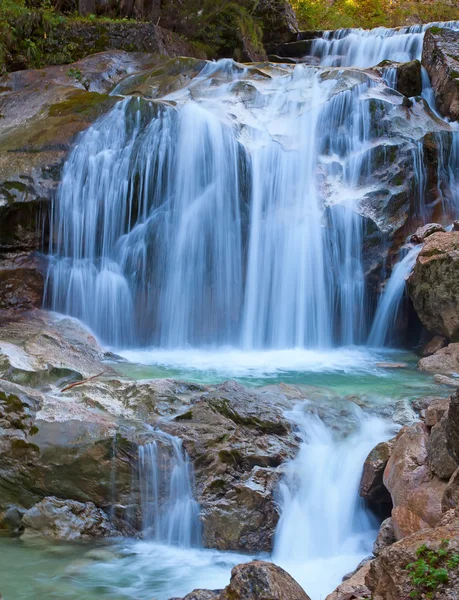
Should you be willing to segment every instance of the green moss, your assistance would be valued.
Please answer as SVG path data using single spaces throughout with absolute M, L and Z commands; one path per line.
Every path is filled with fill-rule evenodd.
M 237 450 L 223 450 L 218 453 L 219 460 L 224 464 L 235 465 L 240 465 L 243 461 L 243 457 L 241 453 Z
M 107 111 L 107 104 L 112 105 L 118 101 L 118 98 L 110 96 L 106 94 L 101 94 L 94 92 L 88 92 L 79 90 L 74 93 L 67 100 L 50 106 L 48 113 L 50 117 L 62 117 L 74 115 L 81 115 L 93 120 L 102 114 Z
M 178 416 L 174 419 L 177 421 L 188 421 L 192 420 L 193 416 L 192 411 L 190 410 Z

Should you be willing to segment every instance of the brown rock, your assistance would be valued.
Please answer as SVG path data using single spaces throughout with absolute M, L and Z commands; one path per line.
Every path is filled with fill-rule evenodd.
M 396 540 L 400 540 L 414 533 L 423 529 L 430 528 L 430 526 L 419 517 L 419 515 L 410 510 L 406 505 L 398 505 L 392 511 L 392 520 L 394 533 Z
M 295 580 L 287 573 L 282 569 L 274 564 L 261 561 L 255 561 L 237 566 L 232 569 L 230 585 L 221 593 L 220 600 L 311 600 L 305 592 Z
M 450 401 L 449 398 L 434 398 L 430 403 L 425 410 L 425 423 L 427 427 L 432 427 L 441 421 L 441 420 L 448 410 Z
M 428 446 L 428 462 L 430 467 L 437 477 L 443 480 L 448 480 L 458 467 L 458 463 L 454 460 L 448 451 L 447 443 L 446 430 L 447 417 L 445 415 L 443 419 L 434 426 L 431 431 Z
M 459 287 L 456 283 L 459 279 L 459 232 L 449 232 L 447 233 L 435 233 L 427 238 L 426 242 L 417 259 L 413 272 L 408 281 L 411 299 L 416 310 L 424 326 L 432 333 L 442 335 L 454 341 L 459 340 Z M 421 359 L 422 363 L 429 359 Z M 444 369 L 438 372 L 445 373 Z
M 397 436 L 391 455 L 385 470 L 383 480 L 386 488 L 390 491 L 394 508 L 402 507 L 392 515 L 394 522 L 394 528 L 397 538 L 416 527 L 416 523 L 422 527 L 424 523 L 433 528 L 439 520 L 442 514 L 441 501 L 446 484 L 433 475 L 427 463 L 428 431 L 424 424 L 418 422 L 411 426 L 403 428 Z
M 434 336 L 424 347 L 422 351 L 422 356 L 427 357 L 432 355 L 443 348 L 447 345 L 447 339 L 443 336 Z
M 422 63 L 429 74 L 434 91 L 437 105 L 441 113 L 454 121 L 459 119 L 459 56 L 457 50 L 459 43 L 459 33 L 449 29 L 433 28 L 426 32 L 424 40 Z
M 391 502 L 390 494 L 384 485 L 383 480 L 383 475 L 393 447 L 393 441 L 379 443 L 370 453 L 365 461 L 359 491 L 360 496 L 365 499 L 378 504 L 389 503 Z
M 457 552 L 459 548 L 459 528 L 453 525 L 423 530 L 403 539 L 383 551 L 370 565 L 369 571 L 366 577 L 366 583 L 372 595 L 372 600 L 404 600 L 410 598 L 413 588 L 409 573 L 406 569 L 407 565 L 418 560 L 417 552 L 420 547 L 425 544 L 432 550 L 437 550 L 443 546 L 444 540 L 449 540 L 448 548 L 452 552 Z M 457 600 L 457 579 L 453 576 L 434 596 L 436 600 Z
M 391 517 L 387 518 L 389 519 L 384 520 L 380 527 L 378 534 L 373 546 L 373 554 L 377 556 L 387 547 L 395 543 L 396 539 L 393 522 Z
M 450 398 L 450 403 L 445 427 L 446 431 L 447 444 L 449 453 L 459 465 L 459 389 Z
M 459 507 L 459 467 L 453 474 L 450 479 L 444 493 L 442 500 L 442 508 L 445 512 Z
M 411 236 L 410 241 L 417 244 L 424 242 L 427 238 L 435 233 L 441 232 L 445 232 L 443 226 L 437 223 L 429 223 L 417 229 L 415 233 Z
M 419 361 L 418 366 L 422 371 L 439 374 L 448 375 L 459 372 L 459 343 L 453 343 L 438 351 L 433 355 L 423 358 Z M 454 380 L 453 377 L 445 380 L 438 380 L 439 383 Z M 456 383 L 456 387 L 459 383 L 459 378 Z
M 334 592 L 327 596 L 325 600 L 348 600 L 353 599 L 357 600 L 362 599 L 368 599 L 370 596 L 370 592 L 365 583 L 365 579 L 368 574 L 370 567 L 372 561 L 368 561 L 347 580 L 340 584 Z

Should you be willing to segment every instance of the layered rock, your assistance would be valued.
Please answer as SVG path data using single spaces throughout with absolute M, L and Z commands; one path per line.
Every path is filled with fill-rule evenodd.
M 409 288 L 414 307 L 426 329 L 433 333 L 442 335 L 453 341 L 459 340 L 459 290 L 457 283 L 459 276 L 459 233 L 454 231 L 449 233 L 436 233 L 428 237 L 419 255 L 412 274 L 409 279 Z M 422 359 L 426 362 L 430 359 Z
M 459 120 L 459 33 L 449 29 L 431 28 L 425 33 L 422 62 L 430 77 L 437 105 L 443 115 L 453 120 Z
M 268 551 L 272 550 L 272 539 L 279 516 L 278 507 L 274 495 L 281 474 L 280 465 L 294 456 L 298 446 L 289 424 L 282 415 L 282 396 L 268 392 L 249 390 L 233 381 L 217 386 L 195 402 L 187 412 L 176 417 L 173 421 L 161 422 L 161 428 L 183 440 L 184 446 L 194 463 L 197 486 L 197 498 L 202 508 L 203 540 L 205 545 L 223 550 Z

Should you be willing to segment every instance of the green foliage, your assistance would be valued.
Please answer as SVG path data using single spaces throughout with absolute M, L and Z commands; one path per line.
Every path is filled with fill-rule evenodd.
M 414 17 L 423 22 L 459 19 L 459 7 L 454 7 L 441 1 L 427 4 L 420 0 L 337 0 L 332 3 L 328 0 L 291 0 L 295 9 L 302 29 L 330 29 L 356 27 L 371 28 L 377 26 L 393 27 L 405 24 L 407 20 Z
M 451 573 L 458 570 L 459 566 L 459 554 L 449 550 L 449 540 L 443 540 L 438 550 L 431 550 L 424 544 L 418 548 L 416 552 L 417 560 L 411 563 L 406 566 L 413 589 L 410 595 L 412 599 L 423 598 L 429 600 L 433 599 L 437 590 L 441 585 L 449 582 Z

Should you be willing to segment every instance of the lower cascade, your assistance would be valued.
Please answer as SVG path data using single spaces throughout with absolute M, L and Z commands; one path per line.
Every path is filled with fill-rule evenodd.
M 358 493 L 361 474 L 361 468 L 370 450 L 378 443 L 388 437 L 390 426 L 386 421 L 376 418 L 364 418 L 357 406 L 354 415 L 353 431 L 341 438 L 316 415 L 308 412 L 312 407 L 308 404 L 296 407 L 289 415 L 296 427 L 302 441 L 298 456 L 286 466 L 286 473 L 280 485 L 279 494 L 281 517 L 276 531 L 273 560 L 292 574 L 314 600 L 325 597 L 333 587 L 339 584 L 344 574 L 352 571 L 358 563 L 372 553 L 372 546 L 378 530 L 378 520 L 364 504 Z
M 139 447 L 139 463 L 138 470 L 141 501 L 142 524 L 143 534 L 145 538 L 153 540 L 158 543 L 180 546 L 184 548 L 199 547 L 201 543 L 201 527 L 198 519 L 199 511 L 199 505 L 193 497 L 193 478 L 192 467 L 188 458 L 184 453 L 181 440 L 161 432 L 157 432 L 158 439 Z

